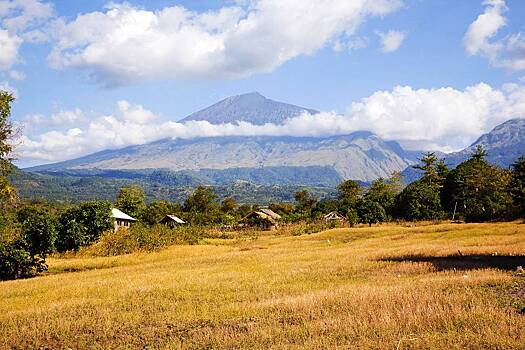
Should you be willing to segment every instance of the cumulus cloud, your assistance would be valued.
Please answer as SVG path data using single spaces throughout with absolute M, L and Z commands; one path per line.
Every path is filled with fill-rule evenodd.
M 22 42 L 21 38 L 15 35 L 10 34 L 7 30 L 0 29 L 0 70 L 5 70 L 9 68 L 17 61 L 18 57 L 18 51 L 20 46 Z
M 495 39 L 497 34 L 507 23 L 507 19 L 504 14 L 508 9 L 504 0 L 487 0 L 482 3 L 485 7 L 484 13 L 478 16 L 476 20 L 470 25 L 464 37 L 464 45 L 467 52 L 471 55 L 480 55 L 488 58 L 492 65 L 499 67 L 504 67 L 513 70 L 525 70 L 525 33 L 519 32 L 499 39 Z
M 60 20 L 55 24 L 56 42 L 49 57 L 50 64 L 57 69 L 78 68 L 87 70 L 93 79 L 108 85 L 148 80 L 183 79 L 234 79 L 271 71 L 294 57 L 311 54 L 328 45 L 339 47 L 349 45 L 358 26 L 367 18 L 373 16 L 383 16 L 399 8 L 403 0 L 252 0 L 245 2 L 236 1 L 237 6 L 224 7 L 216 11 L 197 13 L 180 6 L 167 7 L 158 11 L 149 11 L 127 4 L 112 4 L 105 12 L 93 12 L 80 15 L 72 21 Z
M 46 35 L 40 27 L 53 15 L 53 8 L 51 4 L 45 3 L 39 0 L 5 0 L 0 2 L 0 71 L 9 69 L 19 61 L 19 49 L 24 42 L 39 42 L 45 40 Z
M 525 85 L 507 84 L 498 90 L 482 82 L 460 91 L 452 88 L 426 89 L 417 89 L 407 86 L 398 86 L 390 91 L 379 91 L 350 105 L 346 113 L 323 112 L 315 115 L 306 113 L 286 121 L 281 125 L 272 124 L 254 125 L 244 122 L 215 125 L 205 121 L 191 121 L 184 123 L 165 121 L 154 121 L 160 117 L 143 107 L 124 101 L 118 102 L 117 114 L 100 116 L 82 125 L 60 131 L 55 130 L 32 136 L 24 135 L 19 151 L 21 160 L 35 162 L 64 160 L 100 150 L 150 142 L 166 137 L 181 138 L 224 136 L 323 136 L 345 134 L 360 130 L 368 130 L 387 140 L 397 140 L 410 149 L 451 151 L 466 147 L 482 134 L 489 131 L 495 126 L 511 118 L 525 118 Z
M 399 31 L 391 30 L 385 33 L 381 32 L 377 32 L 377 34 L 381 40 L 381 51 L 384 53 L 388 53 L 396 51 L 402 44 L 406 38 L 406 34 Z

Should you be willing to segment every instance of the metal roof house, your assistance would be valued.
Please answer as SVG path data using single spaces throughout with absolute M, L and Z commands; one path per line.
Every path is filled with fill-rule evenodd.
M 123 228 L 128 228 L 132 225 L 131 224 L 137 221 L 138 220 L 128 215 L 116 208 L 112 208 L 112 217 L 114 218 L 115 222 L 115 231 L 122 227 Z
M 174 227 L 178 225 L 182 225 L 186 224 L 186 222 L 178 217 L 174 215 L 166 215 L 159 223 L 173 228 Z

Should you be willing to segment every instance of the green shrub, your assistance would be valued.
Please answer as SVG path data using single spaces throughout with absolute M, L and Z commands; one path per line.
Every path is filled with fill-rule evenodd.
M 6 244 L 0 244 L 0 280 L 5 280 L 23 278 L 31 277 L 37 273 L 47 270 L 47 265 L 45 264 L 45 260 L 38 257 L 32 257 L 28 251 L 22 248 L 18 247 L 14 243 Z
M 171 245 L 184 244 L 197 244 L 202 237 L 203 230 L 197 227 L 181 226 L 171 229 L 163 225 L 155 225 L 151 227 L 141 224 L 136 224 L 129 229 L 122 228 L 115 232 L 109 231 L 103 234 L 97 243 L 85 249 L 85 253 L 89 255 L 106 256 L 112 256 L 131 253 L 138 251 L 154 251 Z

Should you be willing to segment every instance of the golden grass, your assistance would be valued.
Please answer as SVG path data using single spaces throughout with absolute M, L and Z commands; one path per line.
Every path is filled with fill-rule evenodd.
M 0 282 L 0 348 L 143 349 L 215 348 L 288 349 L 318 348 L 395 349 L 517 349 L 525 347 L 525 316 L 520 314 L 516 305 L 525 305 L 525 279 L 512 271 L 492 268 L 462 270 L 440 269 L 428 262 L 393 262 L 380 259 L 419 255 L 438 257 L 456 254 L 460 250 L 462 255 L 483 254 L 502 256 L 525 254 L 525 225 L 517 223 L 495 224 L 445 224 L 408 227 L 388 225 L 370 228 L 338 229 L 297 237 L 264 235 L 257 239 L 237 240 L 209 240 L 207 245 L 175 246 L 155 253 L 139 253 L 114 257 L 83 257 L 49 260 L 50 274 L 36 279 Z

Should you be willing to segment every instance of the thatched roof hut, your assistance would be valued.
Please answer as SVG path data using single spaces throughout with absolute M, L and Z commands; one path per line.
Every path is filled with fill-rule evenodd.
M 273 229 L 277 227 L 277 220 L 273 216 L 269 214 L 264 212 L 262 209 L 258 211 L 254 211 L 249 214 L 242 219 L 241 223 L 251 227 L 259 227 L 265 229 Z M 270 210 L 274 214 L 280 217 L 279 215 Z

